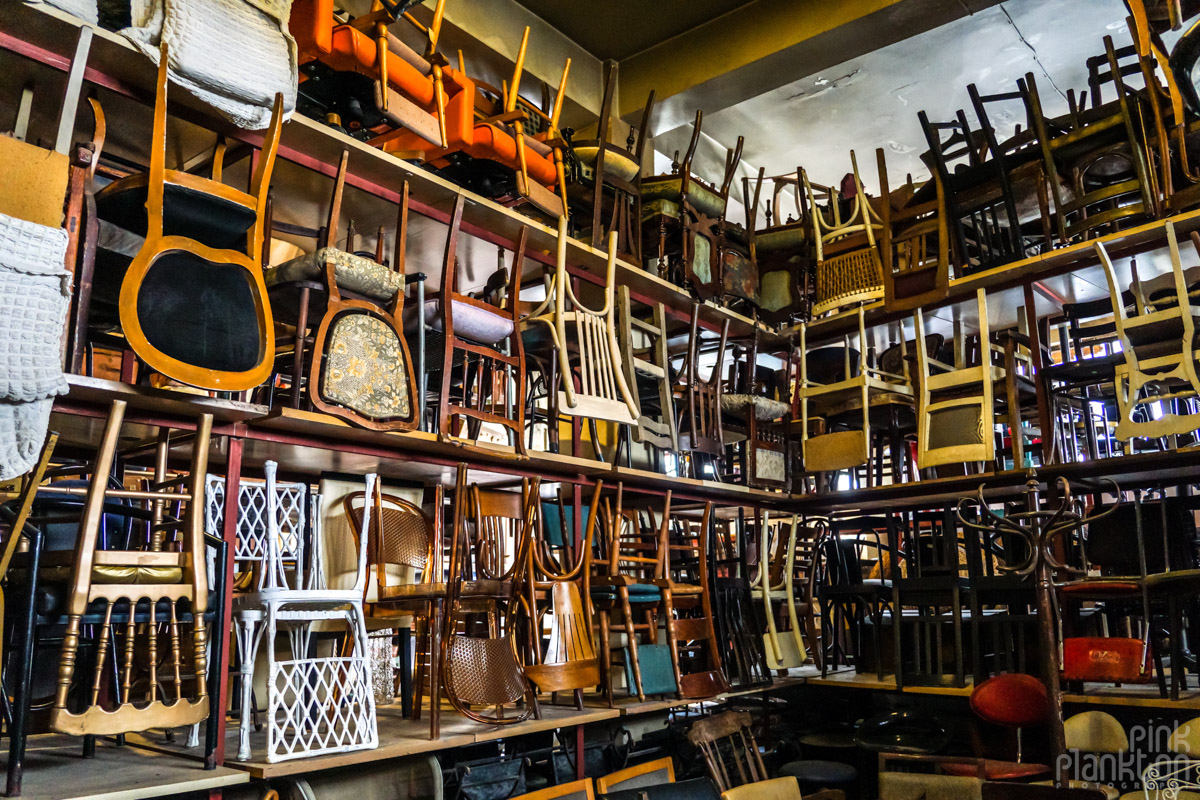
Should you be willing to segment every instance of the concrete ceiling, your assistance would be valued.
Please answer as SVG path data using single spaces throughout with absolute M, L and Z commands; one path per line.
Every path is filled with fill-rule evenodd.
M 685 2 L 647 2 L 643 0 L 608 0 L 602 3 L 563 2 L 559 0 L 516 0 L 521 4 L 599 59 L 622 60 L 689 31 L 703 24 L 750 4 L 754 0 L 689 0 Z
M 1118 47 L 1129 43 L 1122 0 L 1009 0 L 949 23 L 732 104 L 704 117 L 701 174 L 712 177 L 721 172 L 725 148 L 745 136 L 743 175 L 764 167 L 768 176 L 791 173 L 802 165 L 816 183 L 836 183 L 850 168 L 849 150 L 855 149 L 861 176 L 869 190 L 878 185 L 875 148 L 885 150 L 890 185 L 900 184 L 908 172 L 917 180 L 929 175 L 919 157 L 928 148 L 916 114 L 924 108 L 932 120 L 950 120 L 959 108 L 969 109 L 968 84 L 975 83 L 983 94 L 1014 90 L 1017 78 L 1033 72 L 1045 110 L 1052 115 L 1067 111 L 1065 91 L 1086 86 L 1086 58 L 1104 52 L 1103 36 L 1112 35 Z M 691 125 L 660 133 L 654 138 L 661 168 L 674 150 L 686 148 Z M 996 110 L 992 122 L 1003 131 L 1025 121 L 1020 102 Z

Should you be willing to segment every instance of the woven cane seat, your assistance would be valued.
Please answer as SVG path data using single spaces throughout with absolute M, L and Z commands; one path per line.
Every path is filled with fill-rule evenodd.
M 850 304 L 868 302 L 882 298 L 884 293 L 882 267 L 878 248 L 866 247 L 819 261 L 816 270 L 814 314 L 822 314 Z
M 525 696 L 524 678 L 508 639 L 475 638 L 458 635 L 450 637 L 447 647 L 445 673 L 447 686 L 459 700 L 469 704 L 488 706 L 516 702 Z

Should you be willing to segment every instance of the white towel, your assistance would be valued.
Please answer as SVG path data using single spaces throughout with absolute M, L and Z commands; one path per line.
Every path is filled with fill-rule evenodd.
M 0 307 L 6 311 L 0 315 L 0 481 L 12 479 L 32 468 L 45 439 L 54 396 L 65 393 L 69 387 L 61 368 L 61 347 L 71 291 L 71 278 L 64 264 L 68 238 L 65 230 L 41 225 L 0 214 Z
M 47 4 L 76 17 L 92 25 L 97 25 L 99 20 L 97 0 L 44 0 Z M 39 5 L 44 1 L 42 0 L 25 0 L 30 5 Z
M 276 93 L 283 93 L 285 120 L 296 104 L 298 73 L 297 47 L 287 28 L 292 0 L 131 0 L 131 27 L 120 32 L 157 65 L 163 40 L 169 47 L 169 73 L 172 80 L 197 95 L 239 127 L 256 130 L 268 127 Z

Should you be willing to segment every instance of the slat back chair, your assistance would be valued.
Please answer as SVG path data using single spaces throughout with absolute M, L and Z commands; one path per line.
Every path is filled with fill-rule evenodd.
M 617 76 L 617 64 L 609 62 L 605 65 L 604 90 L 596 139 L 572 142 L 571 149 L 579 174 L 580 191 L 574 195 L 575 205 L 591 218 L 590 226 L 591 244 L 595 249 L 602 246 L 609 232 L 616 231 L 618 235 L 618 250 L 636 264 L 642 264 L 642 211 L 641 180 L 643 156 L 655 97 L 654 91 L 650 91 L 638 128 L 631 128 L 625 148 L 610 143 L 611 119 Z
M 739 437 L 743 438 L 740 449 L 741 472 L 740 479 L 749 487 L 786 490 L 790 485 L 790 455 L 791 373 L 793 362 L 790 351 L 764 354 L 782 356 L 782 369 L 776 370 L 759 363 L 760 336 L 757 330 L 748 345 L 735 347 L 732 366 L 733 376 L 721 398 L 723 415 L 722 430 L 726 441 L 734 448 Z
M 596 791 L 601 794 L 630 791 L 645 787 L 656 786 L 675 782 L 675 773 L 673 759 L 668 756 L 629 767 L 595 778 Z
M 729 324 L 728 318 L 723 321 L 716 353 L 716 361 L 708 378 L 702 378 L 700 362 L 702 343 L 699 322 L 699 303 L 693 303 L 686 359 L 676 379 L 674 394 L 679 404 L 679 438 L 680 448 L 691 452 L 693 474 L 701 478 L 703 466 L 695 462 L 706 455 L 710 459 L 719 459 L 724 453 L 721 412 L 723 391 L 724 363 Z
M 851 182 L 843 181 L 842 191 L 823 188 L 827 210 L 818 203 L 818 196 L 805 171 L 801 169 L 801 176 L 812 212 L 813 240 L 816 257 L 816 278 L 812 315 L 819 316 L 842 307 L 883 298 L 882 264 L 876 236 L 884 229 L 882 218 L 864 191 L 858 170 L 855 153 L 851 151 Z M 853 190 L 853 197 L 846 197 L 846 190 Z M 843 203 L 848 204 L 848 210 L 843 211 Z
M 168 47 L 164 41 L 160 56 L 149 171 L 115 181 L 95 196 L 100 217 L 146 238 L 125 271 L 118 300 L 121 327 L 130 347 L 149 366 L 168 377 L 209 390 L 241 391 L 258 386 L 268 377 L 275 356 L 274 328 L 259 260 L 263 242 L 265 206 L 282 123 L 282 94 L 275 97 L 272 121 L 246 193 L 221 183 L 219 162 L 224 144 L 219 144 L 213 179 L 203 179 L 183 170 L 166 169 Z
M 699 720 L 692 725 L 688 732 L 688 740 L 700 750 L 703 755 L 709 774 L 722 792 L 737 786 L 767 780 L 769 776 L 762 759 L 757 742 L 751 729 L 751 717 L 747 711 L 727 711 L 722 713 Z
M 893 198 L 889 183 L 884 151 L 876 149 L 880 180 L 883 230 L 881 243 L 885 309 L 892 311 L 906 311 L 938 301 L 947 296 L 949 287 L 949 237 L 944 186 L 937 171 L 930 178 L 936 188 L 936 197 L 922 202 L 912 202 L 916 193 L 910 178 L 905 193 L 911 201 L 898 208 L 893 208 Z
M 520 492 L 485 489 L 469 483 L 466 464 L 459 465 L 454 501 L 454 526 L 452 532 L 447 596 L 440 655 L 443 689 L 452 707 L 463 716 L 478 722 L 503 725 L 523 721 L 537 712 L 536 698 L 520 667 L 515 637 L 517 606 L 520 601 L 520 585 L 528 562 L 527 551 L 536 521 L 539 482 L 523 480 Z M 507 716 L 505 707 L 524 700 L 525 708 Z
M 538 690 L 553 692 L 569 690 L 574 692 L 577 708 L 583 709 L 582 689 L 600 684 L 600 664 L 592 638 L 592 621 L 588 606 L 582 599 L 590 596 L 591 563 L 594 550 L 593 543 L 598 523 L 599 503 L 604 481 L 598 481 L 587 509 L 583 539 L 580 548 L 550 550 L 539 534 L 527 550 L 529 557 L 526 587 L 528 608 L 533 615 L 528 629 L 533 640 L 524 665 L 525 675 Z M 543 650 L 541 633 L 549 625 L 548 639 Z
M 918 422 L 918 441 L 917 464 L 922 469 L 946 464 L 970 462 L 992 462 L 995 456 L 994 415 L 994 382 L 1004 378 L 1004 370 L 993 365 L 985 290 L 979 289 L 976 295 L 976 306 L 978 315 L 980 351 L 977 365 L 956 364 L 952 366 L 936 362 L 923 346 L 917 348 L 918 376 L 917 404 Z M 924 313 L 919 309 L 914 312 L 917 342 L 925 342 Z
M 1072 129 L 1053 136 L 1043 112 L 1035 78 L 1031 72 L 1026 74 L 1022 87 L 1027 93 L 1043 156 L 1044 169 L 1050 184 L 1059 240 L 1065 243 L 1080 237 L 1087 238 L 1154 214 L 1156 209 L 1143 143 L 1142 127 L 1132 99 L 1124 84 L 1111 37 L 1105 37 L 1105 48 L 1116 93 L 1115 100 L 1094 116 L 1074 115 Z M 1100 173 L 1110 171 L 1113 161 L 1124 161 L 1128 167 L 1109 177 Z M 1074 198 L 1067 196 L 1062 186 L 1068 186 L 1073 190 Z
M 616 700 L 611 673 L 614 649 L 619 650 L 624 663 L 628 691 L 644 701 L 646 694 L 676 693 L 677 654 L 674 649 L 658 641 L 659 624 L 663 620 L 664 596 L 670 590 L 662 586 L 665 575 L 667 518 L 654 501 L 626 499 L 623 484 L 617 483 L 615 497 L 605 497 L 599 505 L 601 532 L 599 554 L 603 566 L 592 579 L 591 598 L 597 613 L 600 629 L 601 681 L 611 707 Z M 620 623 L 626 642 L 614 648 L 610 636 L 611 626 Z M 663 503 L 670 504 L 669 491 Z M 638 639 L 639 632 L 644 633 L 644 641 Z
M 67 604 L 67 621 L 58 668 L 57 687 L 48 722 L 52 731 L 74 735 L 105 735 L 144 730 L 153 727 L 180 727 L 197 723 L 210 713 L 206 681 L 208 634 L 204 618 L 209 593 L 203 532 L 204 484 L 212 422 L 209 413 L 198 417 L 188 474 L 169 479 L 157 469 L 154 483 L 144 492 L 113 491 L 106 488 L 117 453 L 126 404 L 114 400 L 105 425 L 86 496 Z M 106 497 L 115 495 L 148 500 L 158 521 L 141 550 L 100 549 L 98 540 Z M 94 627 L 98 642 L 89 698 L 81 709 L 68 703 L 72 682 L 76 680 L 77 659 L 85 617 Z M 120 691 L 106 700 L 100 692 L 107 669 L 119 676 Z M 170 634 L 165 652 L 160 652 L 162 627 Z M 184 615 L 191 616 L 191 631 L 181 630 Z M 145 618 L 134 610 L 143 602 L 148 604 Z M 113 664 L 106 664 L 111 639 Z M 117 663 L 117 646 L 121 651 L 121 663 Z
M 559 218 L 556 272 L 549 285 L 547 298 L 523 324 L 541 323 L 548 327 L 559 364 L 561 388 L 556 406 L 559 413 L 628 425 L 634 424 L 639 412 L 627 381 L 617 337 L 615 292 L 616 232 L 610 233 L 603 306 L 594 310 L 580 302 L 567 271 L 566 258 L 568 219 L 564 216 Z M 544 313 L 552 301 L 553 312 Z
M 680 446 L 671 387 L 671 366 L 667 348 L 668 332 L 665 308 L 662 303 L 654 303 L 647 314 L 634 314 L 629 287 L 623 284 L 617 291 L 618 315 L 619 321 L 618 336 L 625 383 L 637 408 L 632 433 L 633 441 L 662 451 L 678 451 Z
M 442 343 L 442 355 L 436 367 L 441 375 L 438 411 L 438 433 L 444 437 L 458 436 L 456 426 L 465 421 L 475 427 L 484 422 L 493 423 L 508 430 L 518 452 L 525 453 L 525 358 L 518 325 L 520 312 L 518 299 L 528 228 L 523 226 L 513 251 L 513 260 L 507 276 L 504 308 L 464 294 L 458 288 L 458 263 L 457 253 L 465 196 L 459 193 L 451 216 L 439 296 L 427 302 L 415 324 L 432 324 Z
M 1131 316 L 1122 302 L 1113 302 L 1114 319 L 1125 362 L 1116 368 L 1117 401 L 1120 417 L 1115 432 L 1117 439 L 1127 441 L 1136 436 L 1158 437 L 1190 433 L 1200 427 L 1200 412 L 1192 410 L 1200 394 L 1200 375 L 1196 363 L 1195 312 L 1187 276 L 1182 267 L 1174 224 L 1170 220 L 1165 225 L 1172 269 L 1170 281 L 1155 293 L 1154 305 L 1148 305 L 1135 286 L 1136 312 Z M 1095 248 L 1105 270 L 1112 298 L 1121 298 L 1115 270 L 1103 244 L 1097 241 Z M 1156 403 L 1168 404 L 1167 412 L 1157 419 L 1141 408 Z M 1154 386 L 1161 387 L 1157 393 L 1145 391 Z
M 699 515 L 673 508 L 668 499 L 663 514 L 666 533 L 664 543 L 664 578 L 659 582 L 664 589 L 664 609 L 668 643 L 678 656 L 675 661 L 676 677 L 680 696 L 684 698 L 701 698 L 714 696 L 728 690 L 729 686 L 722 667 L 719 645 L 714 626 L 708 550 L 713 531 L 713 508 L 711 503 L 705 503 Z

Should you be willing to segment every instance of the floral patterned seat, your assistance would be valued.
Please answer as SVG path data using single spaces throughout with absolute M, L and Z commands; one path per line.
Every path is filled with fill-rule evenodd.
M 406 420 L 412 417 L 411 394 L 406 350 L 397 332 L 385 321 L 369 313 L 351 312 L 341 316 L 332 324 L 328 334 L 322 380 L 322 396 L 328 402 L 337 403 L 367 418 L 378 421 L 397 419 Z
M 403 287 L 404 276 L 368 258 L 327 246 L 312 253 L 303 255 L 268 269 L 264 277 L 268 287 L 300 281 L 323 281 L 327 263 L 332 262 L 336 281 L 339 288 L 383 302 L 391 301 Z

